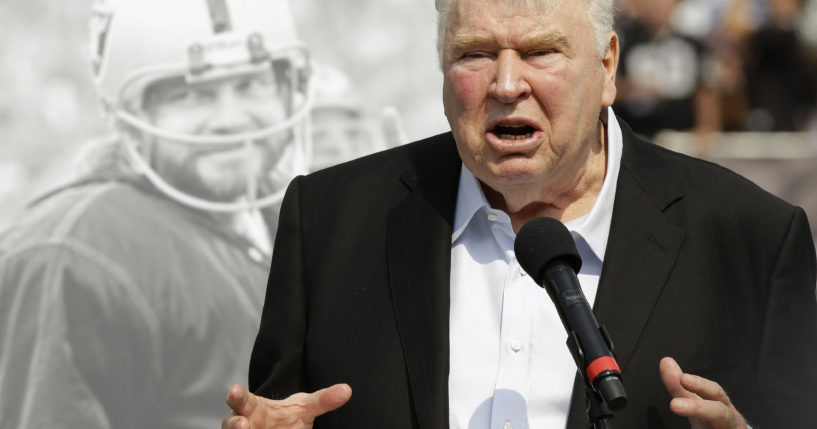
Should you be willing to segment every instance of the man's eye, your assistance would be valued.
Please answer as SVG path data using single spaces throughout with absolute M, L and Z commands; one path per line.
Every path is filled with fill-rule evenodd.
M 487 58 L 491 57 L 487 54 L 483 52 L 470 52 L 463 55 L 463 58 L 468 59 L 481 59 Z
M 260 77 L 245 79 L 237 83 L 236 88 L 239 91 L 245 94 L 251 95 L 256 94 L 268 94 L 269 91 L 274 91 L 276 86 L 274 80 Z
M 527 54 L 527 56 L 532 57 L 540 57 L 547 56 L 547 55 L 555 53 L 556 51 L 552 49 L 545 49 L 541 50 L 538 50 L 532 51 Z
M 255 89 L 264 86 L 256 79 L 244 79 L 237 83 L 236 88 L 243 91 L 251 91 Z
M 171 103 L 180 104 L 186 104 L 199 102 L 205 98 L 203 94 L 199 91 L 189 88 L 184 88 L 186 89 L 181 89 L 168 93 L 166 97 L 166 101 Z

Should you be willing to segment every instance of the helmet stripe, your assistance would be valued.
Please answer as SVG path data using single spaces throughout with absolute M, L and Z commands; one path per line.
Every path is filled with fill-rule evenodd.
M 226 0 L 207 0 L 207 3 L 211 18 L 214 33 L 219 33 L 232 31 L 232 23 L 230 17 L 229 9 L 226 3 Z

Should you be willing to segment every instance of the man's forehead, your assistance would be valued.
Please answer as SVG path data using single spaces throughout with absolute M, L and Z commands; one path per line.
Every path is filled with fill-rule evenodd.
M 472 7 L 476 4 L 484 2 L 487 2 L 515 8 L 537 8 L 548 7 L 553 4 L 564 0 L 449 0 L 452 5 L 456 3 L 463 6 L 468 6 Z
M 495 24 L 506 23 L 510 20 L 520 19 L 531 22 L 538 27 L 550 26 L 559 23 L 569 16 L 580 15 L 582 6 L 583 0 L 564 1 L 560 0 L 452 0 L 456 2 L 450 10 L 446 18 L 447 33 L 452 34 L 472 32 L 481 28 L 491 27 L 495 28 Z
M 475 10 L 485 6 L 498 6 L 502 9 L 512 13 L 515 11 L 536 11 L 543 12 L 564 1 L 562 0 L 450 0 L 451 11 L 458 9 L 464 11 Z M 582 0 L 571 0 L 574 2 Z
M 550 45 L 570 45 L 568 34 L 572 33 L 569 28 L 564 28 L 566 15 L 559 12 L 568 4 L 555 4 L 561 2 L 554 0 L 452 0 L 461 5 L 456 10 L 452 10 L 447 23 L 450 46 L 455 48 L 473 45 L 481 45 L 498 42 L 495 37 L 511 36 L 521 41 L 523 45 L 543 46 Z M 574 13 L 565 11 L 570 15 Z

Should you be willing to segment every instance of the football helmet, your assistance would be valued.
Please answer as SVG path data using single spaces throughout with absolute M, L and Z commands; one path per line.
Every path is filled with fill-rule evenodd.
M 93 70 L 96 84 L 103 106 L 121 129 L 133 131 L 139 136 L 134 139 L 123 139 L 129 164 L 168 196 L 184 204 L 208 211 L 231 212 L 263 207 L 278 203 L 283 197 L 285 186 L 271 187 L 258 182 L 285 183 L 295 175 L 307 172 L 311 153 L 310 110 L 314 99 L 309 52 L 297 36 L 288 0 L 99 0 L 95 3 L 89 27 Z M 227 134 L 195 135 L 175 132 L 157 127 L 141 114 L 146 88 L 159 80 L 182 77 L 187 85 L 270 70 L 289 83 L 288 118 L 264 128 Z M 279 133 L 288 133 L 287 145 L 267 177 L 257 178 L 247 169 L 246 196 L 236 201 L 211 201 L 186 193 L 172 185 L 154 169 L 145 153 L 144 141 L 163 141 L 187 145 L 237 145 L 246 149 L 249 158 L 252 147 Z

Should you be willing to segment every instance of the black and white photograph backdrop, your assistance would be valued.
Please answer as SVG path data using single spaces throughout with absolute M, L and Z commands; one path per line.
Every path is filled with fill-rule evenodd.
M 450 130 L 442 105 L 442 75 L 437 52 L 437 13 L 431 0 L 181 0 L 0 0 L 0 429 L 47 427 L 215 427 L 228 410 L 223 400 L 231 383 L 246 383 L 248 362 L 264 299 L 281 198 L 291 177 Z M 817 239 L 817 0 L 616 0 L 616 27 L 621 43 L 615 112 L 644 137 L 665 147 L 725 165 L 807 212 Z M 204 25 L 209 43 L 187 45 L 188 70 L 174 74 L 158 66 L 139 76 L 131 73 L 143 58 L 160 57 L 185 31 Z M 201 107 L 217 98 L 224 123 L 200 119 Z M 120 12 L 132 29 L 105 37 Z M 121 80 L 99 86 L 93 76 L 102 69 Z M 110 99 L 111 91 L 124 97 L 120 114 L 110 110 Z M 117 54 L 106 70 L 100 53 Z M 252 113 L 239 117 L 224 105 Z M 247 22 L 259 33 L 240 33 Z M 214 147 L 194 156 L 185 151 Z M 287 50 L 269 49 L 284 40 Z M 168 140 L 184 144 L 161 147 Z M 241 73 L 220 75 L 226 69 Z

